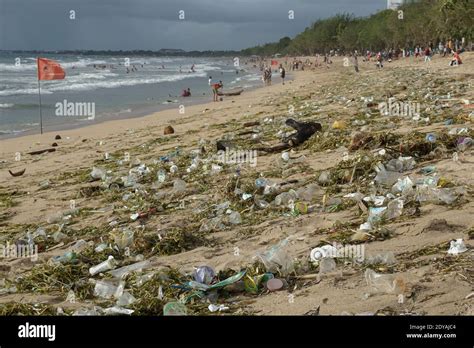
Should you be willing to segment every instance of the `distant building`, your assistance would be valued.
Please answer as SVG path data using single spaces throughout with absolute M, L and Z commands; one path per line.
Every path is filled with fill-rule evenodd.
M 387 9 L 395 10 L 405 2 L 405 0 L 387 0 Z

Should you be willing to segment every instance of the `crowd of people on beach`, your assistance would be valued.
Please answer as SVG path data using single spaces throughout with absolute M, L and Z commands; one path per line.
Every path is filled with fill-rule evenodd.
M 440 41 L 437 46 L 430 43 L 425 46 L 417 45 L 410 48 L 409 47 L 376 51 L 366 50 L 365 53 L 361 53 L 357 50 L 347 53 L 340 50 L 331 50 L 327 53 L 314 55 L 314 60 L 307 56 L 304 61 L 300 58 L 295 57 L 290 61 L 288 56 L 284 57 L 284 63 L 280 63 L 276 60 L 267 61 L 267 58 L 261 57 L 251 57 L 245 64 L 253 64 L 253 68 L 259 68 L 262 74 L 262 80 L 265 86 L 270 86 L 272 83 L 272 77 L 274 73 L 278 73 L 283 85 L 285 84 L 286 70 L 295 71 L 313 70 L 326 67 L 328 70 L 333 63 L 332 59 L 335 57 L 346 57 L 348 62 L 352 65 L 356 73 L 359 73 L 359 58 L 365 63 L 375 63 L 376 67 L 380 69 L 384 68 L 385 62 L 390 63 L 394 60 L 412 57 L 415 59 L 423 59 L 426 63 L 430 62 L 436 53 L 443 57 L 452 57 L 448 65 L 455 66 L 462 64 L 461 54 L 465 51 L 465 44 L 464 40 L 450 40 L 444 43 Z M 208 83 L 213 94 L 213 101 L 219 101 L 219 97 L 220 91 L 223 87 L 222 80 L 214 84 L 211 76 L 209 76 Z M 191 96 L 191 92 L 189 88 L 184 90 L 180 96 L 187 97 Z M 190 71 L 195 72 L 194 63 Z M 278 68 L 273 71 L 272 68 L 275 64 Z
M 363 61 L 371 61 L 374 56 L 378 67 L 383 68 L 383 61 L 391 62 L 395 59 L 412 57 L 415 59 L 423 59 L 426 63 L 430 62 L 435 54 L 437 54 L 443 57 L 451 57 L 449 65 L 454 66 L 462 64 L 461 54 L 465 51 L 465 40 L 454 40 L 450 39 L 444 43 L 441 40 L 436 46 L 432 43 L 427 44 L 426 46 L 418 45 L 411 47 L 392 49 L 375 52 L 368 50 L 367 51 Z

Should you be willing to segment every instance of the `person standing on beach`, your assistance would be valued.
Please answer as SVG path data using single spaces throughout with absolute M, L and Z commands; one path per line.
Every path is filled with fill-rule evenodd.
M 429 46 L 428 45 L 425 49 L 424 53 L 425 55 L 425 63 L 429 61 L 431 61 L 431 50 Z
M 210 87 L 212 84 L 212 76 L 209 76 L 208 83 Z
M 213 101 L 216 102 L 218 101 L 218 96 L 219 88 L 220 90 L 223 86 L 223 85 L 222 81 L 218 81 L 220 82 L 212 85 L 213 97 L 214 97 Z
M 285 83 L 285 78 L 286 72 L 281 63 L 280 66 L 279 70 L 282 81 L 283 86 Z
M 382 53 L 379 51 L 377 54 L 376 58 L 377 62 L 377 67 L 379 68 L 383 68 L 383 60 Z
M 353 62 L 356 74 L 357 73 L 359 72 L 358 60 L 357 56 L 357 52 L 355 52 L 355 54 L 353 56 Z

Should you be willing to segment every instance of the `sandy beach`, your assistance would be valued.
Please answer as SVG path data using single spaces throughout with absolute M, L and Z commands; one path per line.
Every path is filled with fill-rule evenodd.
M 0 140 L 0 244 L 14 244 L 41 229 L 46 233 L 33 238 L 39 249 L 38 260 L 28 258 L 0 259 L 0 292 L 1 314 L 33 313 L 38 314 L 57 313 L 58 308 L 67 313 L 94 306 L 111 307 L 116 301 L 93 295 L 94 283 L 88 279 L 102 279 L 100 275 L 89 276 L 88 269 L 113 254 L 120 267 L 147 259 L 151 264 L 142 274 L 155 274 L 176 272 L 189 276 L 197 266 L 207 265 L 229 276 L 255 263 L 255 256 L 288 237 L 287 255 L 299 267 L 286 277 L 284 289 L 276 292 L 262 291 L 255 294 L 241 290 L 219 298 L 216 303 L 225 303 L 229 310 L 210 314 L 293 315 L 389 314 L 474 315 L 473 218 L 474 155 L 472 146 L 458 150 L 452 144 L 462 137 L 472 137 L 474 53 L 463 53 L 464 64 L 458 67 L 448 67 L 449 58 L 436 57 L 428 63 L 410 58 L 387 63 L 383 69 L 376 69 L 374 62 L 359 62 L 360 74 L 344 65 L 342 58 L 334 58 L 333 64 L 310 70 L 291 72 L 293 80 L 253 90 L 219 102 L 187 106 L 182 114 L 178 107 L 138 118 L 110 121 L 86 127 Z M 361 232 L 359 226 L 368 220 L 367 212 L 346 196 L 352 193 L 386 196 L 392 188 L 374 188 L 375 163 L 385 163 L 400 156 L 412 156 L 416 164 L 399 176 L 422 177 L 421 169 L 432 165 L 440 180 L 437 189 L 462 188 L 462 192 L 449 204 L 405 200 L 401 215 L 382 223 L 371 231 Z M 288 150 L 290 160 L 284 161 L 281 152 L 269 153 L 258 151 L 256 166 L 227 164 L 221 165 L 207 159 L 217 153 L 216 140 L 233 142 L 243 152 L 280 143 L 280 134 L 293 131 L 283 122 L 290 117 L 299 121 L 321 123 L 323 129 L 301 145 Z M 338 258 L 335 269 L 323 274 L 309 259 L 313 247 L 335 243 L 364 246 L 365 261 L 359 264 Z M 163 303 L 180 300 L 181 292 L 164 288 L 165 300 L 149 299 L 159 293 L 156 286 L 139 285 L 134 277 L 126 281 L 125 288 L 138 300 L 130 306 L 138 314 L 161 314 Z M 391 97 L 395 100 L 421 104 L 421 118 L 383 116 L 376 107 Z M 277 194 L 293 189 L 301 193 L 311 185 L 311 195 L 297 198 L 311 209 L 294 214 L 287 206 L 275 206 L 273 200 Z M 92 167 L 101 168 L 112 182 L 147 167 L 138 186 L 108 188 L 104 180 L 91 181 Z M 366 283 L 366 269 L 394 277 L 400 289 L 392 292 L 377 291 Z M 63 255 L 80 239 L 89 244 L 78 252 L 79 263 L 64 266 L 51 263 L 50 258 Z M 93 251 L 101 243 L 113 245 L 124 228 L 134 232 L 133 241 L 119 251 L 110 248 L 100 252 Z M 277 183 L 277 191 L 265 196 L 254 185 L 259 176 Z M 447 255 L 451 240 L 462 239 L 468 250 L 458 255 Z M 368 262 L 369 257 L 392 252 L 395 259 L 394 263 Z M 207 305 L 196 301 L 188 306 L 189 314 L 208 314 Z M 27 152 L 50 148 L 56 142 L 55 152 L 31 155 Z M 216 226 L 217 205 L 229 202 Z M 227 209 L 240 214 L 241 222 L 230 222 Z M 193 170 L 187 171 L 197 153 L 201 160 Z M 433 144 L 424 140 L 428 133 L 437 134 Z M 362 132 L 363 146 L 354 141 L 357 132 Z M 160 169 L 166 173 L 163 183 L 156 180 Z M 265 208 L 258 207 L 257 197 L 269 203 Z M 23 176 L 12 177 L 8 171 L 17 172 L 25 169 Z M 172 126 L 174 134 L 163 135 L 166 126 Z M 460 133 L 447 133 L 454 128 L 468 128 Z M 321 179 L 321 173 L 331 173 L 328 182 Z M 178 167 L 173 174 L 168 159 Z M 179 188 L 178 178 L 186 183 L 185 188 Z M 253 195 L 248 199 L 241 198 L 243 193 Z

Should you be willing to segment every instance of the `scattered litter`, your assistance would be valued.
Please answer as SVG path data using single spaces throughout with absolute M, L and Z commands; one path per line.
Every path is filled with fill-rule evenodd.
M 202 267 L 197 267 L 194 272 L 194 276 L 195 281 L 200 283 L 209 285 L 212 283 L 216 276 L 214 271 L 211 267 L 207 266 L 200 266 Z
M 187 314 L 187 309 L 185 305 L 183 303 L 179 302 L 168 302 L 163 308 L 163 315 L 166 316 L 186 316 Z
M 281 273 L 284 277 L 294 270 L 294 264 L 287 251 L 289 240 L 288 238 L 276 245 L 272 247 L 266 251 L 262 253 L 258 253 L 257 256 L 264 264 L 267 272 L 276 273 Z
M 215 312 L 219 311 L 219 312 L 228 310 L 230 308 L 220 304 L 222 305 L 218 305 L 210 304 L 208 307 L 209 311 L 211 312 Z
M 450 247 L 447 253 L 451 255 L 457 255 L 464 252 L 468 250 L 464 243 L 463 239 L 457 239 L 455 240 L 450 242 Z
M 115 260 L 113 256 L 109 256 L 107 260 L 97 265 L 90 268 L 89 271 L 89 272 L 92 276 L 99 273 L 107 271 L 111 269 L 115 268 L 116 264 Z
M 371 288 L 377 292 L 388 293 L 395 293 L 400 294 L 404 292 L 405 288 L 405 283 L 403 279 L 390 274 L 380 274 L 370 269 L 366 269 L 365 274 L 365 279 L 367 283 Z
M 275 278 L 268 280 L 266 284 L 267 289 L 272 292 L 275 291 L 282 289 L 283 285 L 284 285 L 282 281 L 282 280 Z

